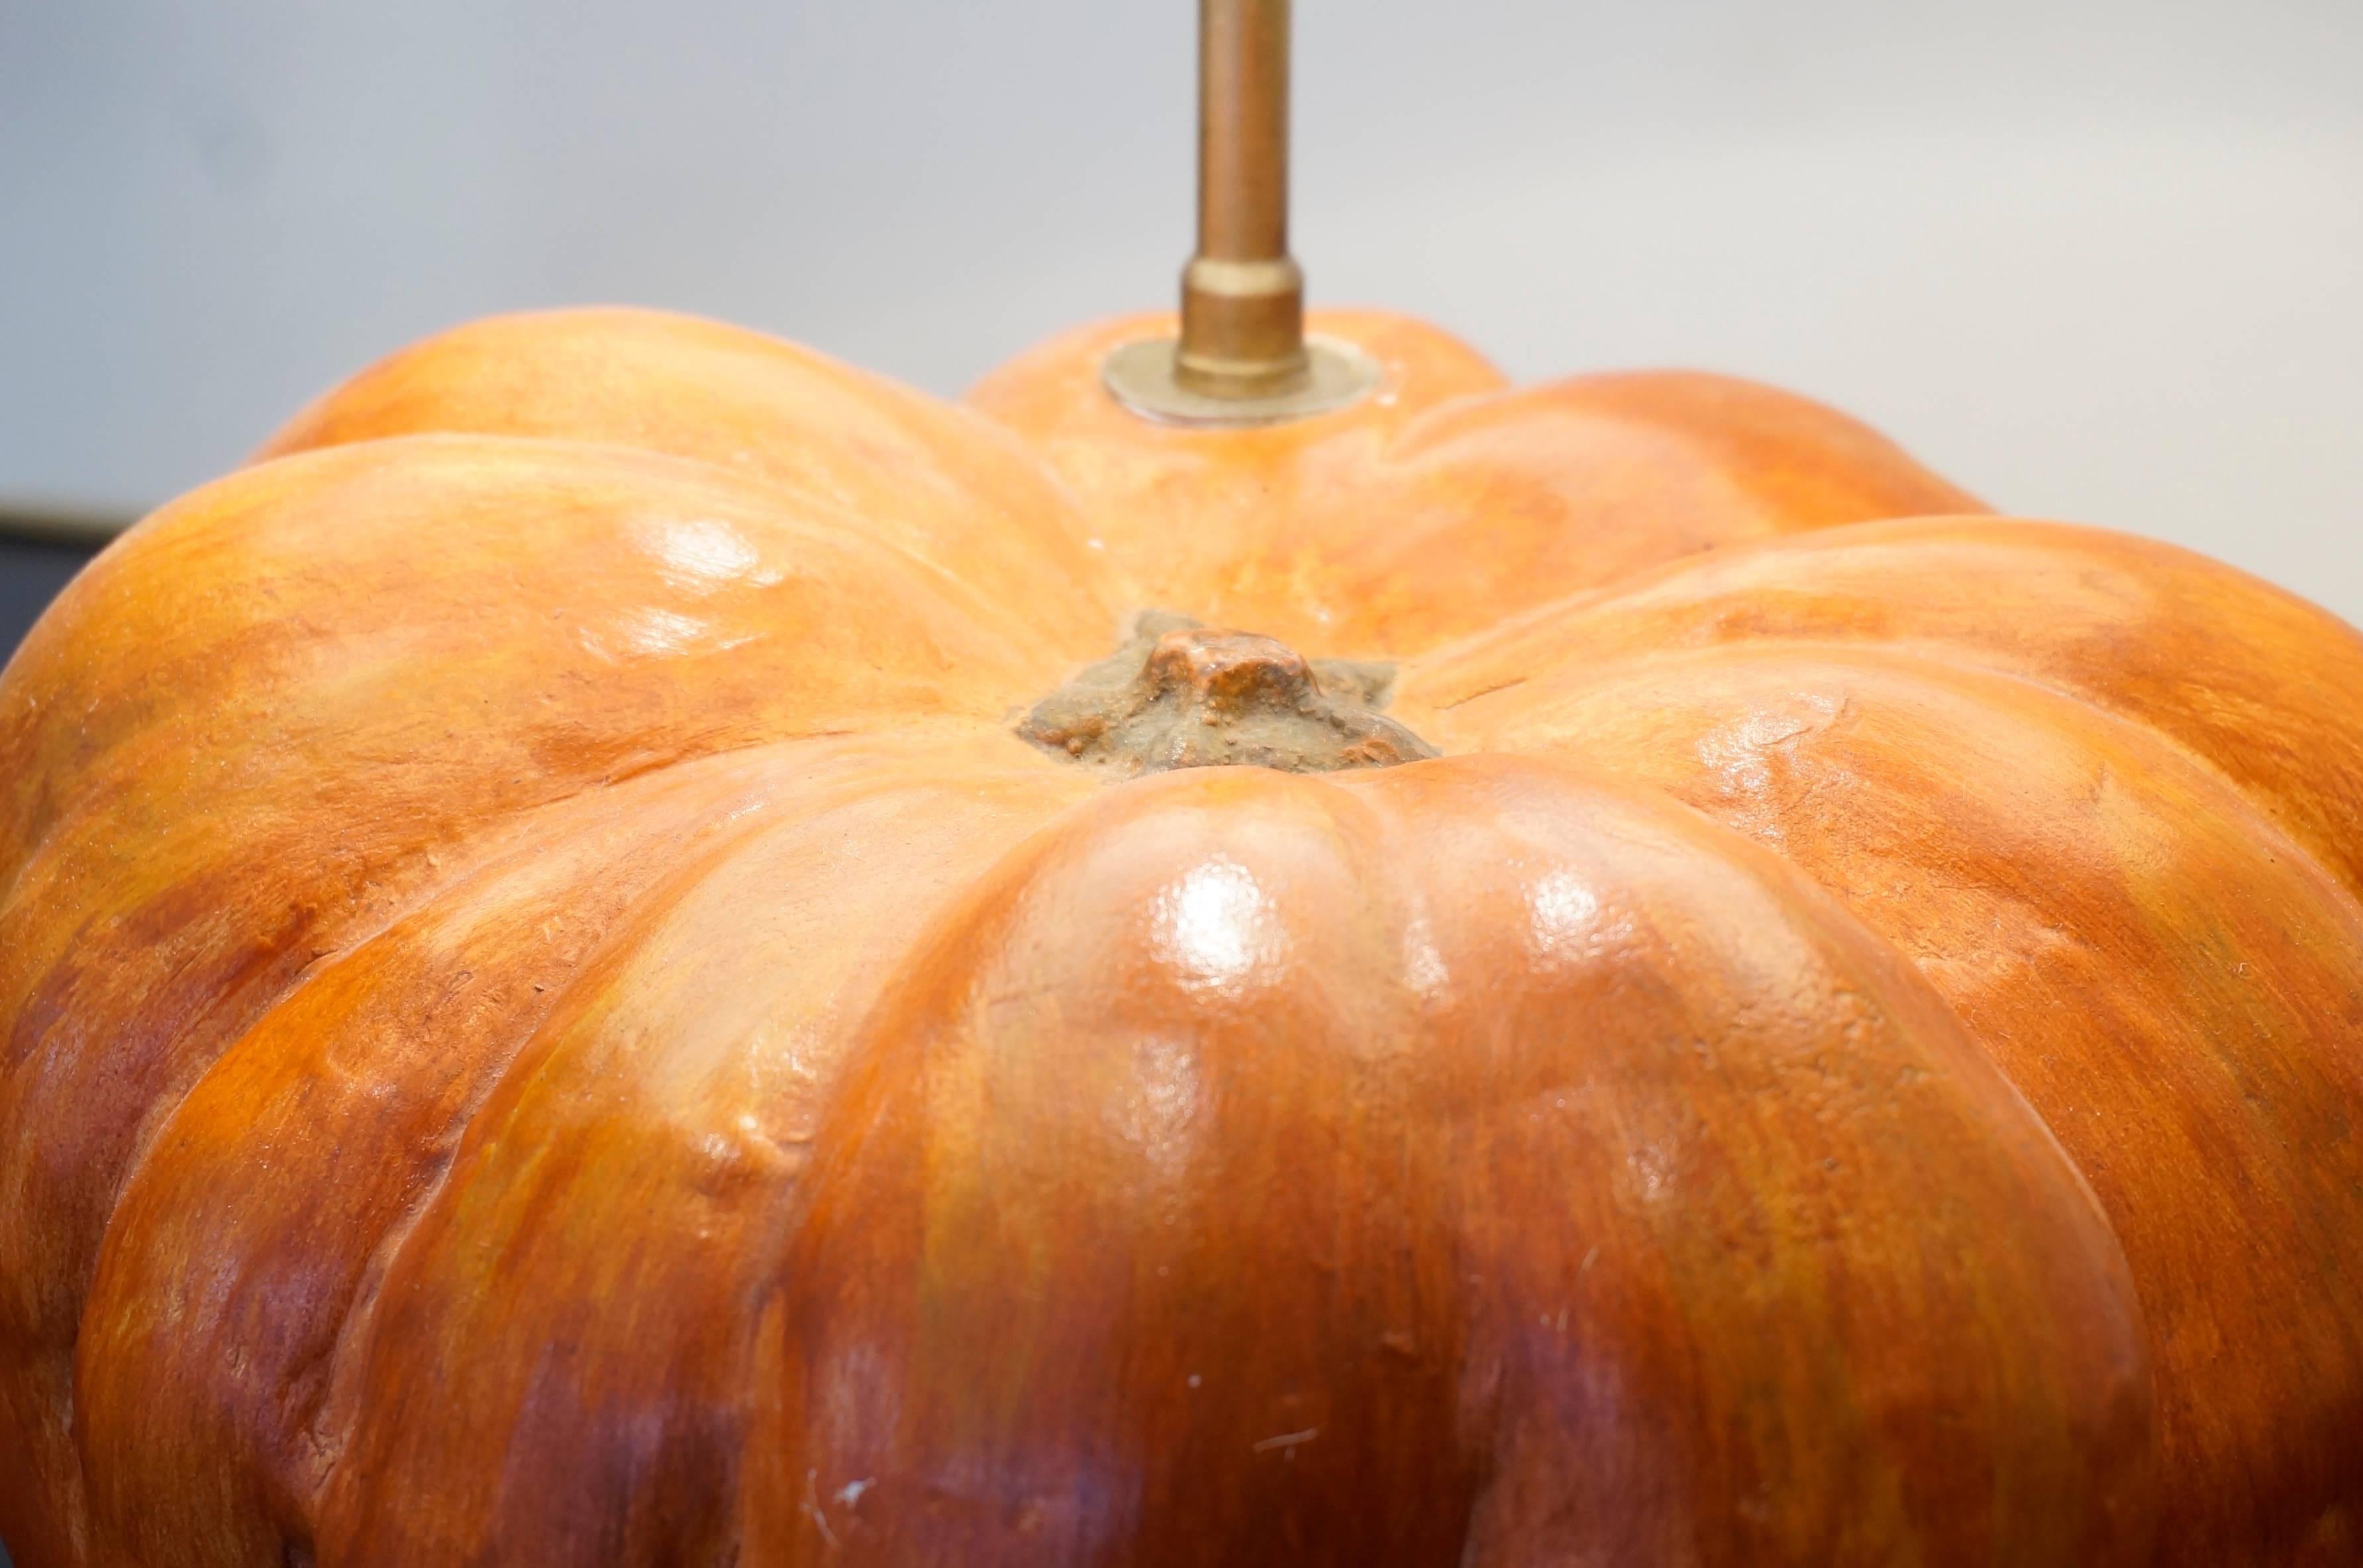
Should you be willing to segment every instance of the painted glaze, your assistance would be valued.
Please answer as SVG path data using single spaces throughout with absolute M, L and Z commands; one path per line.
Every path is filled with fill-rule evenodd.
M 2294 598 L 2162 545 L 1991 514 L 1858 424 L 1784 392 L 1700 374 L 1603 375 L 1514 390 L 1448 337 L 1376 312 L 1315 318 L 1386 369 L 1378 398 L 1296 425 L 1209 434 L 1145 425 L 1098 390 L 1100 354 L 1153 322 L 1089 327 L 1021 357 L 955 407 L 737 328 L 615 309 L 481 322 L 386 360 L 307 410 L 249 467 L 169 505 L 93 564 L 0 678 L 0 1529 L 26 1568 L 307 1563 L 2342 1564 L 2363 1551 L 2363 636 Z M 1134 778 L 1059 759 L 1015 726 L 1154 606 L 1325 658 L 1394 662 L 1390 714 L 1444 755 L 1342 773 L 1197 767 Z

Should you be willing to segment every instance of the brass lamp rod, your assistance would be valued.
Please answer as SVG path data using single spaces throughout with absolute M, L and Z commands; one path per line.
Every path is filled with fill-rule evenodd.
M 1209 426 L 1268 424 L 1304 417 L 1355 402 L 1379 382 L 1379 368 L 1357 348 L 1305 336 L 1304 273 L 1288 251 L 1291 0 L 1200 0 L 1200 124 L 1196 251 L 1183 270 L 1180 337 L 1122 344 L 1104 361 L 1102 380 L 1115 401 L 1145 418 L 1174 425 Z
M 1287 250 L 1291 0 L 1201 0 L 1199 167 L 1197 252 L 1184 270 L 1177 376 L 1184 386 L 1214 397 L 1261 396 L 1291 390 L 1306 378 L 1303 271 Z

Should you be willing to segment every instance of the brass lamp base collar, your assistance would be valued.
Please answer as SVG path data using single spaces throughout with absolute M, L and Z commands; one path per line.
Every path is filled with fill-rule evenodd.
M 1135 340 L 1114 348 L 1102 364 L 1102 381 L 1109 394 L 1131 413 L 1158 423 L 1184 427 L 1218 428 L 1270 425 L 1304 418 L 1348 406 L 1374 392 L 1384 379 L 1377 361 L 1357 346 L 1338 339 L 1308 337 L 1304 375 L 1262 396 L 1213 395 L 1186 385 L 1178 369 L 1179 340 L 1171 338 Z

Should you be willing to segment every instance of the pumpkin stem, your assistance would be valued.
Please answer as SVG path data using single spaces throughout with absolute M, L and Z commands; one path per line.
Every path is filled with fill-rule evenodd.
M 1208 628 L 1190 618 L 1161 611 L 1140 614 L 1123 646 L 1039 701 L 1017 726 L 1018 734 L 1047 751 L 1126 777 L 1194 766 L 1255 766 L 1298 773 L 1388 766 L 1436 756 L 1437 752 L 1409 729 L 1380 714 L 1393 679 L 1392 665 L 1340 660 L 1307 660 L 1275 639 L 1253 634 Z

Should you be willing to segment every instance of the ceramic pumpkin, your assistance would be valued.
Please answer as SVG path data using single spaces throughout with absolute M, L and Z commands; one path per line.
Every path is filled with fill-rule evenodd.
M 1315 321 L 1379 362 L 1383 390 L 1345 410 L 1265 430 L 1169 430 L 1116 409 L 1095 369 L 1133 322 L 1053 341 L 948 406 L 753 333 L 655 313 L 591 310 L 479 323 L 382 363 L 298 417 L 256 462 L 150 517 L 69 590 L 0 679 L 0 1531 L 26 1568 L 132 1563 L 2335 1563 L 2363 1547 L 2363 637 L 2293 597 L 2160 544 L 1992 515 L 1853 421 L 1781 392 L 1703 375 L 1609 375 L 1514 389 L 1450 337 L 1375 313 Z

